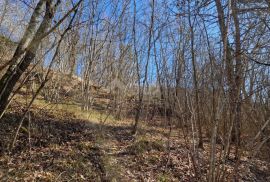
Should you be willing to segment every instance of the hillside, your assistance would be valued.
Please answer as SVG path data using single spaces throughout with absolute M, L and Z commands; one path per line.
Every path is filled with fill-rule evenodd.
M 9 59 L 11 58 L 16 46 L 16 43 L 15 43 L 6 37 L 0 34 L 0 70 L 5 69 Z M 2 74 L 2 70 L 0 73 L 1 74 Z
M 28 181 L 64 181 L 68 180 L 75 181 L 197 181 L 191 161 L 189 150 L 190 146 L 186 144 L 185 137 L 177 128 L 173 128 L 169 137 L 169 129 L 161 127 L 144 124 L 140 129 L 136 139 L 131 135 L 129 130 L 131 122 L 130 120 L 116 121 L 111 117 L 104 123 L 99 119 L 106 118 L 105 113 L 93 110 L 89 114 L 81 112 L 80 109 L 70 105 L 46 104 L 41 100 L 37 100 L 30 110 L 30 112 L 19 135 L 15 148 L 9 154 L 6 149 L 13 138 L 16 126 L 24 107 L 24 100 L 19 96 L 16 103 L 12 107 L 6 116 L 2 120 L 4 124 L 0 131 L 1 138 L 0 176 L 3 181 L 15 181 L 19 180 Z M 243 156 L 239 164 L 239 172 L 240 180 L 245 181 L 261 181 L 270 180 L 269 169 L 269 163 L 256 159 L 250 160 Z M 207 141 L 205 149 L 198 152 L 201 167 L 200 171 L 202 175 L 200 180 L 206 180 L 207 165 L 210 147 Z M 235 162 L 233 158 L 226 160 L 226 180 L 231 181 L 233 177 L 231 173 Z M 217 148 L 219 152 L 222 147 L 219 145 Z M 31 127 L 29 130 L 29 121 Z
M 269 1 L 205 0 L 151 0 L 147 1 L 129 0 L 73 0 L 69 1 L 53 0 L 2 0 L 0 6 L 0 181 L 42 181 L 127 182 L 168 182 L 172 181 L 207 182 L 259 182 L 270 181 L 270 31 Z

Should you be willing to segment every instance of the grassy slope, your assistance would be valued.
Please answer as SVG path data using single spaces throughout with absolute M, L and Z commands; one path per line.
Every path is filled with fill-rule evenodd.
M 40 99 L 35 101 L 30 113 L 31 128 L 29 133 L 28 124 L 29 118 L 27 118 L 21 132 L 16 146 L 10 154 L 5 150 L 13 137 L 15 128 L 22 112 L 23 106 L 25 105 L 26 97 L 18 96 L 15 103 L 2 121 L 3 125 L 0 130 L 1 139 L 0 176 L 3 181 L 15 181 L 19 180 L 28 181 L 186 181 L 195 180 L 194 173 L 188 148 L 185 144 L 182 134 L 178 130 L 173 129 L 170 146 L 170 159 L 168 162 L 168 130 L 164 128 L 142 125 L 138 135 L 135 140 L 130 134 L 129 129 L 130 121 L 116 121 L 111 116 L 105 124 L 100 124 L 100 118 L 105 118 L 106 114 L 99 111 L 83 112 L 79 107 L 74 104 L 49 104 Z M 241 179 L 262 181 L 270 176 L 267 172 L 267 163 L 261 161 L 255 160 L 251 162 L 244 157 L 239 166 Z M 206 150 L 199 153 L 201 165 L 200 170 L 204 178 L 200 180 L 205 182 L 206 178 L 208 157 L 209 144 L 206 144 Z M 228 161 L 226 165 L 228 171 L 233 169 L 233 161 Z M 225 179 L 229 179 L 233 176 L 228 173 Z
M 189 146 L 186 145 L 181 132 L 177 129 L 173 129 L 171 139 L 170 147 L 168 147 L 168 129 L 159 127 L 150 126 L 143 124 L 138 135 L 135 140 L 130 134 L 129 129 L 131 122 L 127 120 L 121 121 L 117 121 L 111 116 L 107 117 L 107 113 L 95 110 L 87 112 L 81 111 L 80 107 L 74 103 L 54 104 L 49 104 L 40 98 L 36 100 L 20 132 L 18 140 L 14 149 L 9 154 L 8 149 L 22 113 L 27 97 L 19 95 L 15 100 L 16 101 L 1 122 L 0 133 L 0 180 L 3 181 L 193 181 L 198 181 L 194 176 L 194 172 L 189 151 Z M 269 176 L 268 163 L 257 160 L 251 160 L 243 157 L 239 166 L 239 172 L 240 178 L 244 181 L 265 181 L 270 180 Z M 208 167 L 209 143 L 206 143 L 206 149 L 199 152 L 200 170 L 203 177 L 200 181 L 205 181 Z M 9 51 L 17 44 L 4 37 L 0 35 L 0 50 Z M 232 177 L 231 171 L 234 165 L 234 160 L 227 160 L 226 165 L 228 172 L 225 179 L 229 182 Z M 30 120 L 31 129 L 27 128 Z M 102 123 L 106 117 L 106 122 Z

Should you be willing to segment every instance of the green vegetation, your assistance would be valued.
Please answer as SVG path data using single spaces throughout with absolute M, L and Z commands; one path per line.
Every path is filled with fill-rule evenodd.
M 117 120 L 111 115 L 108 115 L 107 113 L 103 111 L 99 111 L 94 109 L 87 111 L 82 110 L 80 105 L 79 104 L 74 102 L 58 103 L 52 103 L 46 102 L 44 99 L 40 98 L 39 98 L 34 101 L 34 105 L 41 109 L 46 109 L 50 110 L 56 114 L 58 114 L 64 116 L 66 112 L 73 114 L 76 119 L 87 120 L 97 123 L 104 122 L 105 118 L 106 119 L 111 123 L 113 123 Z M 28 97 L 28 101 L 32 98 L 27 96 L 21 97 L 20 96 L 16 99 L 24 104 L 27 104 L 24 102 L 26 102 L 25 98 Z
M 162 143 L 160 142 L 154 141 L 150 141 L 145 139 L 141 139 L 137 141 L 131 145 L 127 148 L 128 152 L 130 152 L 132 154 L 141 154 L 145 152 L 149 152 L 153 150 L 162 151 L 164 151 L 164 147 Z

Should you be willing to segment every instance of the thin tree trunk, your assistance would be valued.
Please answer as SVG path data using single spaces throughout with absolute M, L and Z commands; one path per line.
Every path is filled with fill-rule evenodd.
M 134 134 L 135 135 L 137 131 L 139 120 L 142 108 L 144 92 L 145 85 L 147 80 L 148 68 L 149 63 L 150 59 L 150 55 L 152 38 L 153 33 L 154 21 L 155 0 L 152 0 L 152 7 L 151 20 L 149 30 L 148 44 L 147 57 L 145 68 L 144 76 L 143 80 L 142 87 L 140 87 L 140 83 L 139 84 L 139 99 L 135 117 L 135 123 L 133 127 L 132 134 Z M 134 38 L 134 42 L 136 42 L 135 34 L 136 34 L 135 30 L 136 12 L 136 5 L 135 0 L 134 1 L 134 23 L 133 28 Z M 140 81 L 138 59 L 137 55 L 136 57 L 137 67 L 138 77 L 139 75 L 138 81 L 139 83 Z
M 11 65 L 9 67 L 7 71 L 3 76 L 0 81 L 0 92 L 1 90 L 0 99 L 0 113 L 2 113 L 5 109 L 8 102 L 8 99 L 14 87 L 20 78 L 21 76 L 26 70 L 35 57 L 36 52 L 39 46 L 41 40 L 40 38 L 46 31 L 50 25 L 54 14 L 54 8 L 51 1 L 46 2 L 46 10 L 44 18 L 39 27 L 33 39 L 29 44 L 29 46 L 27 46 L 27 44 L 30 40 L 33 34 L 31 31 L 36 27 L 38 12 L 42 11 L 41 6 L 42 8 L 43 2 L 42 0 L 38 3 L 37 8 L 36 12 L 35 10 L 29 24 L 30 30 L 27 29 L 25 35 L 22 40 L 20 44 L 19 44 L 15 53 L 12 59 Z M 21 61 L 17 64 L 18 61 L 21 54 L 24 49 L 28 49 L 27 50 L 24 56 Z M 34 22 L 32 25 L 32 21 Z
M 202 127 L 201 121 L 200 108 L 199 96 L 198 79 L 196 65 L 195 49 L 194 44 L 194 26 L 193 28 L 194 21 L 192 24 L 191 19 L 191 18 L 189 15 L 189 22 L 191 37 L 190 36 L 191 46 L 192 65 L 193 73 L 193 81 L 195 92 L 195 105 L 196 115 L 197 127 L 199 140 L 198 143 L 198 147 L 203 149 L 203 144 Z

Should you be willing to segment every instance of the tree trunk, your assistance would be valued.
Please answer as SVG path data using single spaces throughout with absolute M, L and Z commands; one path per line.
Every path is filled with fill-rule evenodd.
M 35 57 L 38 48 L 41 41 L 41 38 L 47 30 L 51 23 L 54 13 L 56 7 L 52 5 L 52 1 L 46 1 L 46 10 L 45 15 L 32 40 L 31 41 L 32 32 L 36 27 L 36 22 L 39 17 L 41 10 L 42 12 L 42 6 L 45 0 L 41 0 L 38 4 L 32 16 L 28 27 L 24 36 L 18 46 L 14 55 L 12 59 L 11 65 L 9 67 L 7 71 L 3 76 L 0 81 L 0 92 L 1 90 L 0 99 L 0 113 L 3 113 L 5 109 L 8 102 L 8 99 L 14 88 L 16 84 L 19 80 L 21 76 L 26 70 Z M 20 61 L 20 56 L 22 55 L 24 50 L 26 50 L 26 53 Z M 28 46 L 27 43 L 31 40 Z
M 196 65 L 195 49 L 194 46 L 194 31 L 193 24 L 191 21 L 191 17 L 189 17 L 189 22 L 191 37 L 190 39 L 191 43 L 191 51 L 192 61 L 193 77 L 193 81 L 195 92 L 195 105 L 196 115 L 197 127 L 199 140 L 198 145 L 198 147 L 203 149 L 203 144 L 202 127 L 201 122 L 200 105 L 199 98 L 198 81 Z

